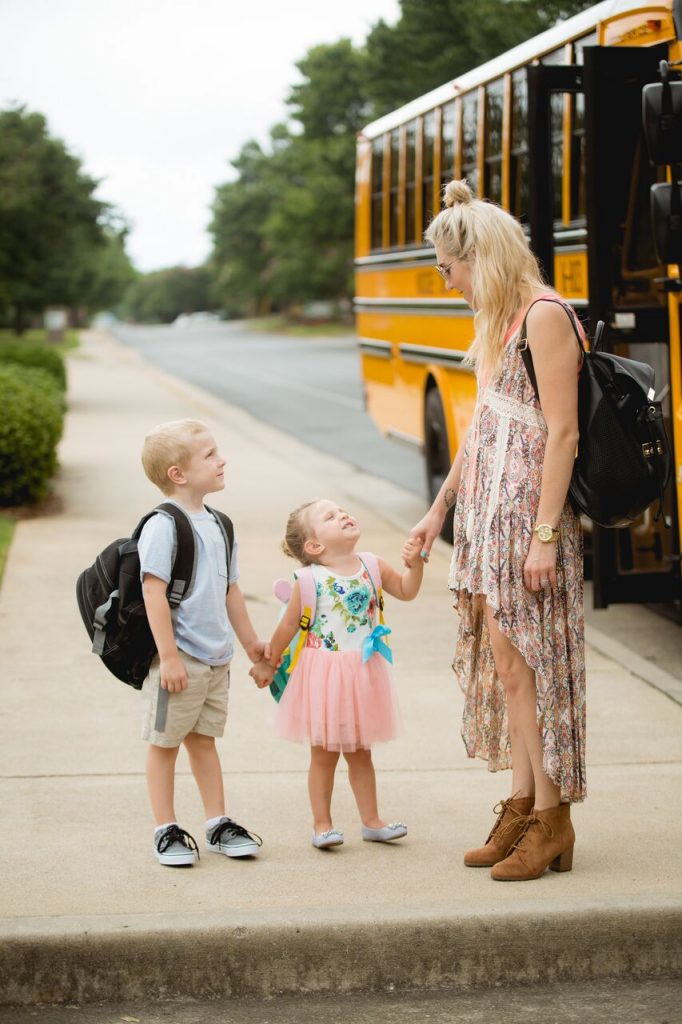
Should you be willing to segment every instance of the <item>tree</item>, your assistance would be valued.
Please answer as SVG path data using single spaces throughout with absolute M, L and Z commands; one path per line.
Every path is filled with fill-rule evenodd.
M 93 197 L 98 182 L 83 173 L 80 161 L 69 153 L 63 143 L 49 135 L 44 117 L 20 107 L 0 112 L 0 282 L 0 305 L 13 308 L 16 330 L 22 331 L 28 314 L 41 311 L 48 304 L 76 305 L 83 299 L 82 269 L 86 253 L 103 243 L 101 220 L 107 205 Z
M 156 271 L 139 276 L 126 293 L 123 304 L 124 314 L 139 322 L 146 323 L 169 323 L 182 313 L 190 313 L 206 310 L 210 303 L 211 276 L 208 268 L 201 266 L 192 268 L 177 266 Z
M 401 0 L 401 17 L 394 27 L 381 20 L 371 30 L 366 42 L 366 76 L 368 92 L 378 116 L 456 77 L 541 32 L 559 20 L 590 6 L 589 0 L 570 0 L 537 4 L 531 0 Z

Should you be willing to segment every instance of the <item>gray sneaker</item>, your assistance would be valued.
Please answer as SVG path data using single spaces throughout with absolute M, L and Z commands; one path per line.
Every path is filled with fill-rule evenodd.
M 168 866 L 192 866 L 199 860 L 198 848 L 196 842 L 192 836 L 175 823 L 155 832 L 154 839 L 154 849 L 156 857 L 161 864 Z
M 206 830 L 206 849 L 210 852 L 223 854 L 229 857 L 242 857 L 255 855 L 262 844 L 262 838 L 256 834 L 252 834 L 228 817 L 223 817 L 215 827 Z

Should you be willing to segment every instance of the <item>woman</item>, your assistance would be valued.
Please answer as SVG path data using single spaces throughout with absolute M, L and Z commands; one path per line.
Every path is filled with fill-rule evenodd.
M 454 180 L 444 190 L 445 207 L 429 226 L 425 237 L 436 248 L 437 268 L 448 290 L 459 290 L 474 311 L 475 339 L 469 352 L 477 374 L 478 396 L 473 421 L 443 485 L 427 515 L 411 531 L 421 542 L 426 559 L 449 508 L 454 504 L 454 547 L 449 582 L 460 621 L 453 668 L 465 695 L 462 736 L 469 756 L 487 758 L 489 770 L 512 767 L 511 797 L 494 809 L 500 813 L 484 846 L 465 853 L 465 865 L 490 867 L 495 880 L 524 880 L 539 877 L 548 866 L 557 871 L 571 870 L 575 835 L 570 819 L 570 803 L 585 798 L 585 687 L 583 617 L 583 555 L 580 522 L 566 501 L 578 437 L 577 392 L 580 351 L 569 313 L 543 281 L 520 224 L 500 207 L 474 198 L 466 182 Z M 538 404 L 518 347 L 524 318 L 540 396 Z

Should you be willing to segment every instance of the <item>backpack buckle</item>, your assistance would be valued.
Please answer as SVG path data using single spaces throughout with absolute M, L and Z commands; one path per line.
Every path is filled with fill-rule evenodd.
M 311 623 L 311 619 L 309 615 L 302 614 L 299 623 L 299 629 L 307 632 L 310 628 Z
M 642 444 L 642 451 L 645 458 L 650 458 L 654 456 L 655 450 L 653 442 L 646 442 Z
M 517 351 L 522 352 L 528 350 L 528 338 L 526 337 L 520 340 L 517 344 Z

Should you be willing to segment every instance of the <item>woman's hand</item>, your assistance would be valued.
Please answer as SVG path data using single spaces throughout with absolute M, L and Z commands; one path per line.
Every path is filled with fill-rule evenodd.
M 557 555 L 557 544 L 553 542 L 548 543 L 540 541 L 538 537 L 533 535 L 523 570 L 524 584 L 529 591 L 536 592 L 545 589 L 555 587 L 557 583 L 556 569 Z
M 428 561 L 432 546 L 435 540 L 439 535 L 443 525 L 444 516 L 433 508 L 410 530 L 410 538 L 418 540 L 421 545 L 421 556 L 425 562 Z

